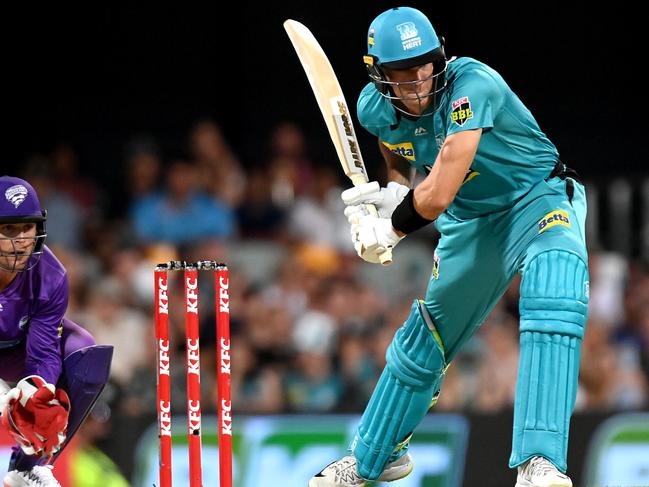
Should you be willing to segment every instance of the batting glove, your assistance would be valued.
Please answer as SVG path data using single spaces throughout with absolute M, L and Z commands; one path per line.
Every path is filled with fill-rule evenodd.
M 391 219 L 387 218 L 379 218 L 371 216 L 361 216 L 357 223 L 353 223 L 351 227 L 351 234 L 354 247 L 358 255 L 367 262 L 374 263 L 381 263 L 379 256 L 384 253 L 387 249 L 392 249 L 404 237 L 399 235 L 393 230 Z
M 395 209 L 401 202 L 410 190 L 408 187 L 395 182 L 389 182 L 386 187 L 381 188 L 378 182 L 374 181 L 369 183 L 364 184 L 350 188 L 342 192 L 341 197 L 346 207 L 345 214 L 349 222 L 353 223 L 363 216 L 370 215 L 367 205 L 372 203 L 377 208 L 378 216 L 382 218 L 390 218 Z

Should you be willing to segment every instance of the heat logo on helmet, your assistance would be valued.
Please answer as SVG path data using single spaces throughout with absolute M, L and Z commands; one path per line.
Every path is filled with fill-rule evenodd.
M 370 47 L 374 46 L 374 42 L 375 42 L 374 38 L 375 34 L 374 29 L 371 29 L 368 36 L 368 44 Z
M 463 97 L 459 99 L 452 102 L 451 120 L 455 123 L 460 126 L 464 125 L 465 122 L 473 117 L 473 112 L 471 108 L 471 104 L 468 97 Z
M 26 187 L 22 185 L 15 185 L 5 190 L 5 198 L 17 208 L 22 204 L 28 195 L 28 191 Z
M 396 26 L 401 38 L 403 50 L 407 50 L 412 49 L 418 47 L 422 45 L 422 41 L 418 34 L 415 24 L 412 22 L 406 22 Z
M 538 233 L 541 233 L 550 228 L 557 225 L 562 225 L 567 227 L 571 227 L 569 215 L 566 211 L 562 210 L 554 210 L 543 217 L 537 224 L 538 228 Z
M 384 146 L 388 148 L 392 152 L 405 158 L 411 161 L 416 161 L 415 152 L 412 142 L 399 143 L 395 144 L 390 144 L 386 142 L 383 142 Z

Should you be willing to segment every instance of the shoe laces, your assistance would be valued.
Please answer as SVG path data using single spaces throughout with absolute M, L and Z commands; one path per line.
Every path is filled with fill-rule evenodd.
M 556 473 L 557 471 L 556 467 L 549 461 L 542 457 L 533 457 L 530 461 L 526 469 L 529 475 L 545 475 L 549 473 Z
M 353 482 L 364 481 L 357 473 L 356 468 L 356 462 L 355 458 L 351 457 L 345 457 L 333 465 L 334 469 L 335 477 L 336 482 Z
M 49 485 L 58 485 L 53 475 L 52 466 L 34 466 L 29 472 L 25 472 L 28 480 L 33 481 L 38 485 L 41 485 L 45 487 Z

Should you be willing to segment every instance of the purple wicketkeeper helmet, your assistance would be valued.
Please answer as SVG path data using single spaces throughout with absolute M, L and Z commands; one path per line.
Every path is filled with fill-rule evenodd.
M 19 269 L 16 264 L 22 253 L 17 250 L 15 241 L 25 239 L 11 236 L 1 235 L 0 241 L 12 241 L 13 252 L 0 252 L 0 257 L 14 257 L 14 265 L 7 267 L 0 263 L 0 267 L 11 272 L 26 270 L 34 266 L 42 253 L 46 235 L 45 225 L 46 221 L 46 210 L 42 210 L 36 191 L 28 182 L 19 178 L 10 176 L 0 176 L 0 225 L 5 224 L 36 223 L 36 233 L 34 245 L 30 254 L 29 265 Z

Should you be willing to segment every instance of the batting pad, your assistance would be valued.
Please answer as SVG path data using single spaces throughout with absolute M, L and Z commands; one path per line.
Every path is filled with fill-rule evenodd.
M 526 266 L 521 285 L 520 316 L 520 357 L 515 404 L 512 454 L 509 463 L 512 468 L 522 464 L 533 456 L 543 456 L 565 473 L 567 466 L 567 449 L 570 417 L 576 400 L 581 345 L 587 317 L 588 295 L 588 273 L 586 265 L 579 256 L 565 251 L 552 250 L 538 255 Z
M 431 406 L 432 399 L 438 393 L 446 366 L 443 349 L 437 333 L 423 303 L 415 300 L 408 318 L 404 324 L 397 332 L 386 354 L 387 363 L 363 415 L 351 448 L 357 460 L 358 473 L 365 479 L 377 480 L 391 456 L 397 448 L 402 455 L 406 450 L 408 437 L 423 418 Z

